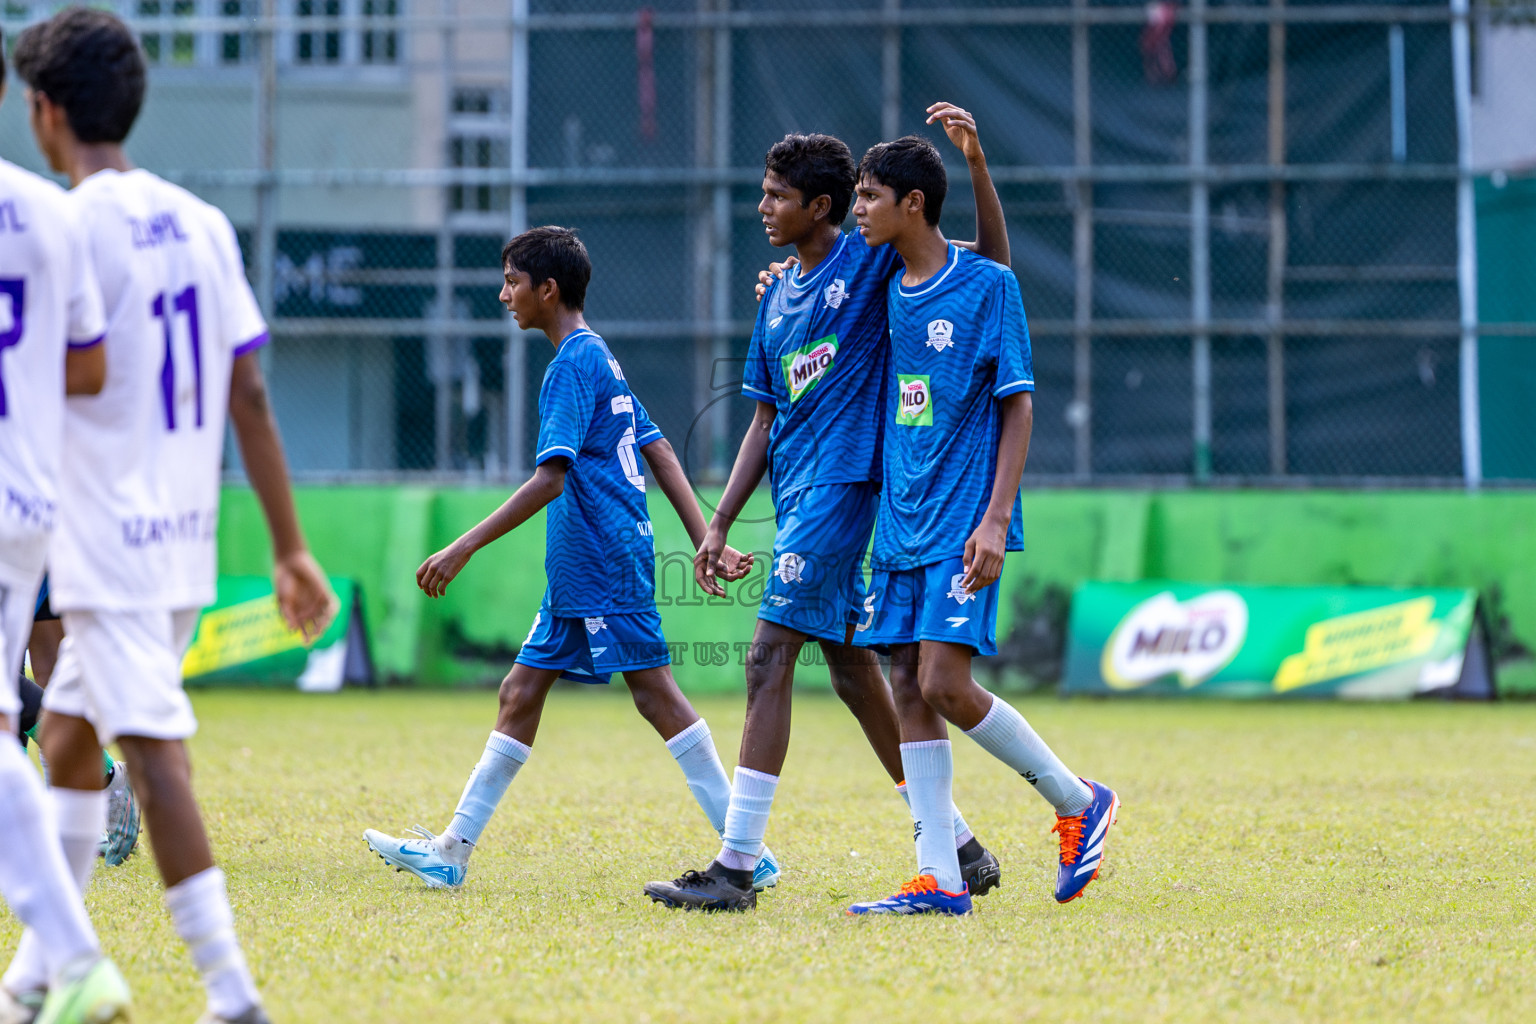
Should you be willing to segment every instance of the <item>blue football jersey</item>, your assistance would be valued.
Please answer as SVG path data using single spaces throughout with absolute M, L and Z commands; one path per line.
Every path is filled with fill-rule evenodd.
M 796 269 L 772 285 L 759 305 L 741 393 L 775 406 L 777 411 L 771 431 L 768 460 L 774 503 L 811 485 L 879 481 L 881 473 L 880 452 L 887 376 L 886 287 L 900 259 L 892 246 L 869 247 L 860 237 L 843 234 L 827 257 L 804 278 Z
M 899 274 L 888 285 L 891 364 L 884 456 L 884 483 L 871 560 L 876 569 L 912 569 L 964 554 L 965 543 L 986 512 L 994 482 L 1000 426 L 999 398 L 1034 389 L 1031 349 L 1018 283 L 1010 269 L 951 244 L 945 269 L 913 289 L 902 286 Z M 1007 537 L 1007 550 L 1023 550 L 1020 504 L 1017 493 Z
M 558 617 L 586 617 L 647 610 L 654 607 L 654 541 L 645 498 L 645 480 L 638 449 L 662 438 L 640 401 L 631 392 L 619 364 L 601 338 L 585 328 L 566 336 L 545 372 L 539 396 L 540 426 L 535 464 L 554 458 L 569 459 L 563 494 L 546 507 L 546 565 L 551 613 Z

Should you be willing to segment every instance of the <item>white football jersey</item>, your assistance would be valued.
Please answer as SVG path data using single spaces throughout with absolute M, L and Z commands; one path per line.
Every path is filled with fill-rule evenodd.
M 0 158 L 0 489 L 0 563 L 30 575 L 42 570 L 58 509 L 60 460 L 63 435 L 66 346 L 99 344 L 105 329 L 101 295 L 73 204 L 62 188 Z
M 61 515 L 50 562 L 51 600 L 55 609 L 82 610 L 176 609 L 210 604 L 215 597 L 217 524 L 222 455 L 233 360 L 267 341 L 267 330 L 245 275 L 233 227 L 218 209 L 143 170 L 101 171 L 81 182 L 71 194 L 90 245 L 106 308 L 106 383 L 100 395 L 71 397 L 67 402 Z

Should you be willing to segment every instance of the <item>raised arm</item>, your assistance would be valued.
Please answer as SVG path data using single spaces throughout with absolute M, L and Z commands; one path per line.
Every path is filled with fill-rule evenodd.
M 940 122 L 952 144 L 960 148 L 967 162 L 973 188 L 977 226 L 977 239 L 973 242 L 955 242 L 959 245 L 1005 266 L 1010 264 L 1010 249 L 1002 205 L 988 170 L 973 116 L 968 112 L 951 103 L 942 101 L 929 106 L 927 123 Z
M 568 463 L 564 457 L 552 457 L 539 464 L 531 478 L 522 485 L 497 509 L 445 548 L 429 557 L 419 568 L 416 577 L 418 585 L 429 596 L 442 597 L 448 585 L 464 567 L 474 553 L 527 521 L 562 494 Z
M 1016 495 L 1019 490 L 1032 430 L 1032 391 L 1018 391 L 999 399 L 1000 425 L 997 461 L 990 500 L 981 522 L 966 542 L 964 554 L 965 576 L 961 584 L 967 592 L 974 593 L 997 581 L 1002 571 L 1006 549 L 1006 539 Z
M 286 623 L 310 641 L 324 632 L 336 612 L 337 601 L 322 570 L 309 552 L 293 502 L 285 456 L 256 352 L 251 351 L 237 357 L 232 368 L 229 413 L 248 480 L 259 499 L 273 545 L 274 564 L 273 577 L 275 595 Z
M 657 483 L 672 504 L 696 548 L 705 543 L 706 527 L 692 489 L 670 443 L 662 437 L 640 448 Z M 743 578 L 751 568 L 752 558 L 725 547 L 722 542 L 722 550 L 717 557 L 720 567 L 718 574 L 721 579 L 733 581 Z M 725 591 L 713 574 L 708 580 L 698 579 L 700 587 L 714 596 L 724 596 Z

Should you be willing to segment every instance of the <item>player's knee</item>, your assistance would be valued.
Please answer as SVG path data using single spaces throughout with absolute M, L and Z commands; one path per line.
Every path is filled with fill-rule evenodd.
M 537 700 L 543 687 L 538 679 L 529 679 L 514 671 L 506 676 L 501 683 L 498 695 L 500 708 L 503 712 L 518 710 Z
M 789 673 L 777 662 L 780 660 L 769 655 L 758 657 L 754 655 L 748 658 L 745 668 L 745 674 L 748 703 L 763 699 L 769 699 L 786 691 L 790 685 Z
M 938 674 L 922 674 L 919 679 L 919 687 L 922 699 L 947 719 L 957 710 L 958 694 L 948 678 Z

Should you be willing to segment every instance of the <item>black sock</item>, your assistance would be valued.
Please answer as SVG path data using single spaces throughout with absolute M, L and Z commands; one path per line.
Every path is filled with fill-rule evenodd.
M 712 862 L 704 873 L 712 877 L 722 878 L 738 888 L 746 889 L 751 887 L 753 871 L 749 870 L 739 870 L 726 867 L 717 860 Z
M 984 853 L 984 849 L 974 835 L 956 850 L 958 859 L 962 864 L 971 862 L 977 859 Z
M 22 704 L 22 708 L 18 724 L 22 744 L 25 749 L 28 734 L 36 725 L 41 712 L 43 689 L 23 674 L 19 679 L 19 693 Z

